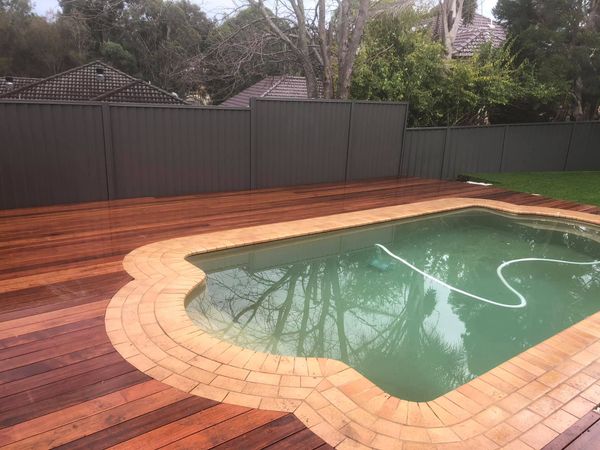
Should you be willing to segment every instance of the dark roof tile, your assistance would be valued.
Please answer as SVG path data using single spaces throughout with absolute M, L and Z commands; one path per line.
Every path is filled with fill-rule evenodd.
M 467 24 L 461 20 L 453 48 L 453 57 L 460 58 L 471 57 L 484 43 L 491 42 L 494 47 L 499 47 L 503 45 L 507 38 L 507 33 L 503 26 L 489 18 L 479 14 L 475 14 L 472 22 Z M 441 30 L 441 22 L 438 16 L 432 21 L 434 37 L 439 37 Z
M 0 79 L 0 94 L 16 89 L 18 89 L 40 80 L 40 78 L 24 77 L 16 77 L 6 76 L 1 78 Z
M 233 107 L 248 107 L 252 98 L 308 98 L 308 94 L 306 80 L 304 77 L 284 75 L 285 76 L 274 76 L 266 78 L 258 82 L 234 96 L 223 102 L 220 106 Z M 318 90 L 322 91 L 320 85 Z
M 161 89 L 143 81 L 130 76 L 100 61 L 96 61 L 20 87 L 0 94 L 0 98 L 31 100 L 93 101 L 172 104 L 181 104 L 186 103 L 177 97 Z

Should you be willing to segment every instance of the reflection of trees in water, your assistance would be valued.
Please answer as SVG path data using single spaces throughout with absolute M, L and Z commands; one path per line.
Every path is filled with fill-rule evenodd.
M 491 306 L 442 289 L 415 272 L 391 260 L 372 246 L 358 251 L 253 271 L 241 266 L 209 274 L 206 291 L 189 306 L 198 310 L 195 318 L 205 328 L 243 346 L 280 354 L 332 357 L 348 363 L 388 392 L 412 400 L 428 400 L 459 385 L 597 310 L 592 299 L 600 297 L 600 266 L 572 266 L 566 271 L 560 267 L 535 263 L 512 266 L 504 273 L 517 290 L 533 297 L 526 308 L 515 310 Z M 600 244 L 572 232 L 572 227 L 534 226 L 506 220 L 499 227 L 495 216 L 474 221 L 468 217 L 451 216 L 434 221 L 402 225 L 389 248 L 403 255 L 410 255 L 410 262 L 432 275 L 462 289 L 507 303 L 516 301 L 496 277 L 495 269 L 501 261 L 530 256 L 562 259 L 569 251 L 574 260 L 600 259 Z M 462 322 L 465 330 L 457 342 L 448 341 L 447 330 L 436 331 L 440 313 Z M 545 303 L 545 297 L 556 297 L 558 292 L 569 301 Z M 492 251 L 486 251 L 490 242 L 497 244 Z
M 423 277 L 388 261 L 386 269 L 365 267 L 364 251 L 370 254 L 372 260 L 384 257 L 374 248 L 360 251 L 364 255 L 348 254 L 254 272 L 238 268 L 209 275 L 206 293 L 194 305 L 208 320 L 202 324 L 222 336 L 241 345 L 273 353 L 329 357 L 341 360 L 356 368 L 381 387 L 406 398 L 417 395 L 424 387 L 438 395 L 467 380 L 463 355 L 458 349 L 444 340 L 426 321 L 431 317 L 437 302 L 435 290 L 426 288 Z
M 466 325 L 466 331 L 463 340 L 468 357 L 469 369 L 473 374 L 480 374 L 497 365 L 497 361 L 508 359 L 550 337 L 559 331 L 597 311 L 599 304 L 592 299 L 600 300 L 600 266 L 569 266 L 566 270 L 564 265 L 542 262 L 518 263 L 505 271 L 505 275 L 513 287 L 526 296 L 528 305 L 522 309 L 491 308 L 483 303 L 465 301 L 462 296 L 452 293 L 448 299 L 454 310 Z M 526 257 L 564 259 L 578 261 L 591 261 L 600 258 L 600 244 L 583 233 L 577 233 L 572 225 L 529 226 L 525 223 L 507 222 L 501 234 L 511 235 L 525 244 L 523 252 L 503 259 Z M 478 251 L 478 242 L 467 241 L 462 250 L 467 256 L 480 254 L 480 258 L 467 259 L 452 251 L 449 258 L 449 266 L 456 268 L 447 280 L 451 284 L 468 284 L 469 280 L 478 280 L 485 276 L 484 270 L 489 265 L 484 262 L 488 256 Z M 496 293 L 506 303 L 516 302 L 516 298 L 505 290 Z M 490 234 L 489 241 L 502 239 Z

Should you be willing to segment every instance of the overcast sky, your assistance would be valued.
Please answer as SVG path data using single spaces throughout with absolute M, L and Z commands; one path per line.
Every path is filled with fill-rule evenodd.
M 214 16 L 227 11 L 235 7 L 236 4 L 241 4 L 242 0 L 192 0 L 192 2 L 199 4 L 204 11 L 210 16 Z M 38 14 L 43 15 L 50 11 L 57 10 L 58 0 L 33 0 L 35 10 Z M 480 5 L 479 12 L 489 17 L 492 17 L 491 9 L 496 5 L 497 0 L 477 0 Z

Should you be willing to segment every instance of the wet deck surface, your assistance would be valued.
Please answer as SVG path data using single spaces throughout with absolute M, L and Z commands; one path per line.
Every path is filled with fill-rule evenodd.
M 325 185 L 249 192 L 153 199 L 149 198 L 29 209 L 0 211 L 0 446 L 19 448 L 105 448 L 113 445 L 128 448 L 277 448 L 324 449 L 329 447 L 291 414 L 263 411 L 223 404 L 189 395 L 161 383 L 136 370 L 112 348 L 104 328 L 104 312 L 109 300 L 130 278 L 120 265 L 124 255 L 139 246 L 164 239 L 206 232 L 338 213 L 447 197 L 479 197 L 523 204 L 569 209 L 599 214 L 600 209 L 482 186 L 415 178 L 336 185 Z M 558 437 L 549 448 L 600 448 L 600 423 L 589 418 L 590 424 L 572 439 Z
M 563 433 L 553 440 L 551 443 L 544 447 L 544 450 L 561 450 L 565 449 L 572 450 L 589 450 L 600 449 L 600 414 L 595 410 L 588 413 Z

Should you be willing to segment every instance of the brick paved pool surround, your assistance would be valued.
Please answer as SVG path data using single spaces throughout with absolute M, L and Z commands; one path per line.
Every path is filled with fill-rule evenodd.
M 292 412 L 327 443 L 340 448 L 393 448 L 409 443 L 438 448 L 494 448 L 510 444 L 518 448 L 538 448 L 551 440 L 600 402 L 600 313 L 595 314 L 516 356 L 458 388 L 429 402 L 411 402 L 388 395 L 358 372 L 340 361 L 330 359 L 280 356 L 245 349 L 221 340 L 201 330 L 189 317 L 185 309 L 186 297 L 204 283 L 204 273 L 185 259 L 190 256 L 229 248 L 472 207 L 482 207 L 510 213 L 557 217 L 600 225 L 600 216 L 558 209 L 521 206 L 490 200 L 451 198 L 210 233 L 161 241 L 138 248 L 125 257 L 123 267 L 134 279 L 117 292 L 107 308 L 105 323 L 111 342 L 120 354 L 139 370 L 160 381 L 192 394 L 222 402 L 255 408 Z

